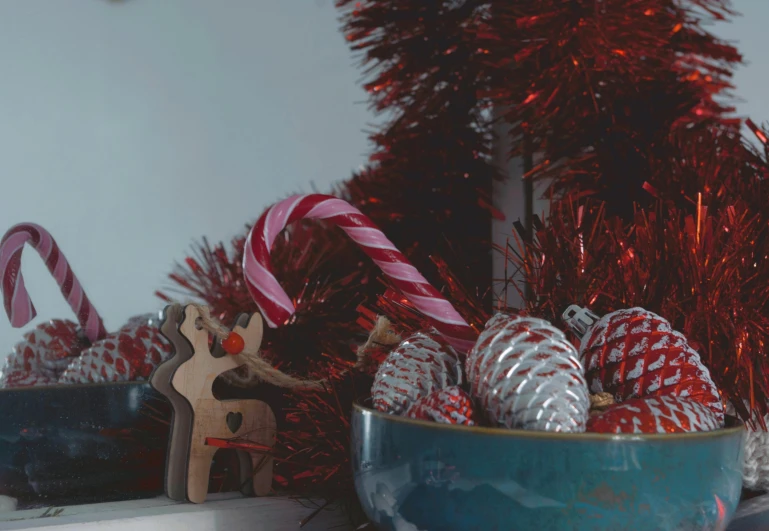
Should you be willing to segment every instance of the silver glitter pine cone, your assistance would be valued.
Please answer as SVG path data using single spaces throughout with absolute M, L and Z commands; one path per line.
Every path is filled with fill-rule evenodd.
M 462 371 L 456 351 L 440 339 L 438 333 L 418 332 L 405 339 L 391 352 L 380 366 L 375 376 L 372 391 L 373 404 L 376 409 L 390 414 L 403 415 L 416 400 L 429 394 L 434 391 L 462 384 Z
M 500 313 L 490 319 L 467 358 L 466 369 L 472 395 L 490 422 L 507 428 L 559 432 L 584 432 L 589 413 L 589 393 L 577 351 L 561 332 L 546 321 L 537 318 L 514 316 Z

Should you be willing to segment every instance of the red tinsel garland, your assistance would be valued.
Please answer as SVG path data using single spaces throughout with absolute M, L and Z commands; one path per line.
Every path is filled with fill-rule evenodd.
M 769 290 L 767 186 L 769 164 L 740 137 L 740 120 L 728 115 L 731 68 L 742 60 L 735 48 L 702 29 L 708 19 L 724 20 L 732 14 L 726 0 L 558 1 L 491 0 L 476 35 L 487 56 L 486 72 L 494 89 L 491 96 L 508 110 L 506 117 L 513 126 L 513 155 L 536 155 L 540 161 L 527 172 L 528 179 L 547 179 L 551 213 L 537 224 L 535 241 L 527 245 L 525 232 L 505 252 L 521 270 L 534 296 L 528 303 L 530 313 L 557 320 L 567 305 L 577 302 L 602 312 L 638 305 L 665 316 L 694 343 L 726 398 L 734 402 L 741 417 L 748 418 L 743 399 L 756 411 L 766 412 L 769 385 L 765 347 L 769 332 L 765 294 Z
M 720 124 L 736 131 L 739 121 L 724 114 L 732 109 L 725 103 L 732 66 L 742 60 L 736 49 L 702 29 L 708 18 L 723 20 L 731 14 L 726 0 L 605 0 L 575 0 L 567 3 L 559 0 L 491 0 L 477 34 L 478 43 L 486 52 L 487 75 L 492 79 L 494 101 L 507 109 L 506 120 L 512 124 L 513 154 L 536 153 L 541 161 L 530 170 L 530 177 L 550 180 L 549 193 L 574 193 L 575 189 L 607 201 L 608 213 L 630 220 L 634 202 L 647 206 L 652 198 L 644 189 L 645 182 L 659 188 L 669 181 L 666 175 L 649 174 L 652 160 L 667 157 L 671 132 Z
M 371 218 L 420 270 L 429 270 L 431 255 L 447 255 L 454 252 L 444 244 L 449 239 L 455 249 L 461 249 L 472 278 L 471 285 L 478 287 L 485 296 L 489 293 L 491 264 L 489 234 L 491 215 L 502 216 L 491 207 L 491 181 L 499 175 L 491 159 L 491 129 L 488 99 L 480 96 L 485 92 L 486 80 L 483 75 L 483 52 L 478 49 L 470 30 L 477 23 L 476 2 L 404 0 L 338 0 L 337 5 L 343 12 L 343 30 L 353 50 L 360 53 L 367 76 L 364 86 L 369 94 L 373 108 L 387 117 L 386 127 L 370 136 L 375 146 L 370 165 L 342 186 L 338 195 L 349 200 Z M 436 284 L 440 278 L 427 271 L 427 279 Z
M 724 396 L 734 404 L 741 417 L 749 419 L 743 400 L 755 411 L 766 413 L 769 396 L 769 359 L 766 352 L 769 336 L 769 223 L 768 214 L 754 211 L 747 202 L 737 198 L 720 210 L 707 208 L 708 195 L 702 195 L 693 215 L 672 205 L 659 204 L 653 211 L 637 210 L 632 225 L 627 226 L 615 218 L 607 218 L 602 204 L 556 203 L 546 225 L 536 232 L 536 240 L 521 253 L 509 253 L 516 265 L 522 268 L 537 297 L 529 302 L 529 312 L 559 321 L 562 310 L 574 302 L 604 313 L 625 307 L 640 306 L 662 315 L 686 335 L 693 347 L 698 350 Z

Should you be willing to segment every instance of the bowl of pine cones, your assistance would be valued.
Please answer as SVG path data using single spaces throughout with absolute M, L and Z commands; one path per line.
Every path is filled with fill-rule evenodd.
M 499 313 L 490 320 L 469 352 L 460 354 L 431 329 L 407 337 L 389 353 L 376 372 L 370 398 L 355 405 L 352 420 L 352 456 L 357 494 L 369 518 L 380 530 L 569 529 L 654 531 L 725 529 L 740 499 L 745 426 L 725 414 L 719 394 L 696 351 L 661 317 L 640 308 L 622 309 L 600 318 L 582 308 L 570 307 L 563 316 L 581 340 L 578 348 L 561 331 L 543 319 Z

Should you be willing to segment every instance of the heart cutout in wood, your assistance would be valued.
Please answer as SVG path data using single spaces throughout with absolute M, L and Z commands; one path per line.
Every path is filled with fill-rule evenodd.
M 241 427 L 243 419 L 242 413 L 238 412 L 229 412 L 226 416 L 226 422 L 228 427 L 233 434 Z

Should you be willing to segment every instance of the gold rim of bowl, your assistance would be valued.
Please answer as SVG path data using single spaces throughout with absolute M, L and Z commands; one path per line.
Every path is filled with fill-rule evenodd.
M 643 442 L 665 440 L 686 440 L 707 438 L 712 439 L 723 437 L 733 436 L 745 429 L 744 423 L 733 417 L 726 417 L 736 425 L 710 431 L 666 434 L 615 434 L 583 432 L 585 433 L 575 433 L 551 432 L 486 427 L 453 425 L 414 419 L 385 413 L 367 407 L 355 400 L 353 407 L 355 411 L 394 423 L 418 426 L 425 429 L 442 430 L 449 432 L 468 433 L 515 438 L 542 439 L 565 441 L 595 441 L 618 442 Z

